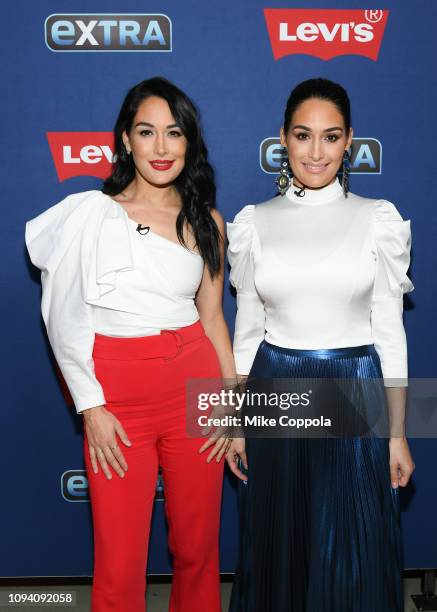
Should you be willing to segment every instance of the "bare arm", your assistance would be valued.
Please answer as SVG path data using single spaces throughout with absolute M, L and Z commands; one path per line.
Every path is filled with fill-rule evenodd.
M 220 247 L 220 270 L 217 276 L 212 279 L 209 271 L 206 266 L 201 284 L 196 297 L 196 304 L 202 324 L 208 337 L 214 346 L 220 363 L 222 373 L 226 386 L 236 380 L 236 374 L 235 365 L 228 328 L 224 318 L 222 305 L 223 295 L 224 269 L 225 231 L 223 218 L 216 210 L 212 210 L 211 214 L 215 221 L 221 234 Z
M 405 438 L 405 421 L 406 407 L 407 387 L 385 387 L 389 415 L 390 439 L 400 439 Z
M 407 387 L 385 387 L 388 407 L 390 424 L 390 472 L 392 484 L 394 488 L 406 486 L 415 467 L 409 448 L 405 433 L 405 419 L 406 407 Z

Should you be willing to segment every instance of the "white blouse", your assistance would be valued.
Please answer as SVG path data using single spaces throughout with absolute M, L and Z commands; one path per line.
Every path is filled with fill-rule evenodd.
M 161 329 L 176 329 L 196 322 L 200 318 L 194 300 L 202 279 L 204 264 L 201 255 L 151 231 L 143 235 L 136 231 L 138 224 L 130 218 L 122 205 L 98 190 L 72 194 L 26 223 L 25 241 L 31 260 L 41 271 L 42 295 L 41 311 L 53 352 L 70 391 L 78 413 L 87 408 L 105 404 L 103 389 L 95 376 L 92 356 L 95 333 L 126 337 L 159 334 Z
M 256 205 L 246 205 L 227 226 L 229 243 L 228 256 L 231 266 L 230 281 L 237 290 L 237 315 L 234 339 L 234 350 L 238 373 L 248 375 L 260 342 L 264 339 L 271 344 L 287 348 L 308 349 L 335 348 L 374 344 L 380 358 L 385 386 L 407 386 L 407 346 L 402 318 L 403 308 L 403 294 L 415 289 L 407 275 L 410 259 L 410 221 L 404 221 L 393 204 L 384 200 L 375 200 L 350 193 L 346 199 L 337 178 L 334 183 L 319 190 L 306 190 L 304 197 L 298 197 L 292 184 L 286 194 Z

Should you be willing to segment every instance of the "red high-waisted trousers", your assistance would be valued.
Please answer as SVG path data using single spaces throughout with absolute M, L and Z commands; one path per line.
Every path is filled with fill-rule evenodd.
M 113 479 L 107 480 L 100 466 L 97 475 L 92 470 L 86 436 L 84 434 L 84 455 L 89 484 L 94 534 L 94 575 L 92 595 L 92 612 L 145 612 L 146 569 L 150 523 L 159 464 L 163 473 L 166 515 L 169 527 L 169 546 L 173 556 L 173 580 L 169 611 L 174 612 L 220 612 L 218 537 L 223 471 L 223 461 L 206 463 L 207 453 L 197 453 L 205 439 L 190 438 L 186 431 L 186 381 L 195 378 L 220 378 L 221 374 L 217 355 L 201 324 L 197 323 L 174 331 L 162 331 L 160 335 L 139 337 L 113 337 L 96 334 L 93 353 L 96 376 L 105 391 L 106 408 L 118 418 L 132 443 L 131 448 L 124 445 L 117 436 L 117 441 L 127 461 L 128 469 L 123 479 L 110 467 Z

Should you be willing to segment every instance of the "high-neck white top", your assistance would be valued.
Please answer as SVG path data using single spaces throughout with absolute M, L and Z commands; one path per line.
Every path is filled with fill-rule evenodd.
M 231 266 L 230 281 L 237 290 L 237 315 L 234 339 L 234 350 L 238 373 L 248 375 L 261 340 L 286 348 L 311 349 L 347 347 L 374 344 L 379 355 L 386 386 L 407 386 L 407 345 L 402 318 L 403 294 L 414 289 L 407 275 L 410 258 L 410 221 L 404 221 L 393 204 L 387 201 L 364 198 L 351 193 L 345 198 L 337 178 L 334 183 L 318 190 L 306 189 L 302 198 L 296 195 L 297 189 L 293 184 L 285 194 L 259 204 L 245 206 L 227 226 L 229 243 L 228 256 Z
M 122 205 L 97 189 L 72 194 L 26 223 L 25 241 L 31 260 L 41 271 L 42 295 L 41 309 L 49 340 L 58 364 L 72 396 L 77 412 L 91 407 L 105 404 L 103 389 L 95 376 L 92 356 L 95 333 L 126 337 L 159 334 L 162 329 L 175 329 L 195 323 L 200 318 L 194 300 L 203 275 L 204 262 L 199 254 L 150 230 L 145 236 L 136 231 L 138 224 L 130 218 Z

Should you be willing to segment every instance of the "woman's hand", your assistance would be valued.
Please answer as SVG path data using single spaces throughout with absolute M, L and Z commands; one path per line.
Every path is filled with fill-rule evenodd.
M 401 438 L 390 438 L 389 444 L 390 456 L 390 471 L 392 487 L 396 488 L 399 486 L 405 487 L 406 486 L 415 467 L 408 445 L 407 439 L 403 437 Z
M 98 473 L 98 464 L 99 462 L 105 475 L 109 479 L 113 478 L 108 465 L 109 463 L 120 477 L 124 477 L 125 472 L 128 468 L 127 463 L 120 448 L 117 443 L 116 434 L 118 434 L 122 442 L 127 446 L 132 446 L 124 429 L 119 421 L 114 414 L 109 411 L 103 406 L 96 406 L 85 411 L 83 416 L 84 420 L 84 426 L 88 443 L 91 462 L 94 473 Z
M 213 445 L 214 447 L 208 456 L 206 460 L 209 463 L 215 456 L 217 462 L 221 462 L 220 461 L 229 448 L 231 443 L 231 440 L 228 435 L 223 435 L 224 430 L 226 429 L 222 428 L 214 433 L 209 438 L 200 448 L 198 452 L 202 453 Z
M 246 470 L 248 470 L 247 456 L 245 450 L 245 438 L 236 438 L 232 440 L 232 441 L 226 455 L 226 459 L 230 469 L 237 477 L 246 482 L 248 481 L 248 477 L 239 469 L 237 464 L 238 458 L 240 458 Z
M 223 402 L 214 407 L 208 417 L 211 424 L 215 419 L 226 424 L 217 426 L 207 425 L 201 428 L 201 432 L 203 436 L 207 435 L 214 429 L 208 440 L 199 448 L 199 453 L 202 453 L 213 445 L 214 447 L 207 458 L 208 464 L 215 456 L 217 462 L 220 462 L 223 456 L 229 449 L 235 434 L 242 428 L 232 424 L 227 425 L 226 419 L 231 420 L 234 418 L 238 418 L 236 414 L 235 407 L 231 404 L 225 398 Z M 239 387 L 234 384 L 227 388 L 228 391 Z

